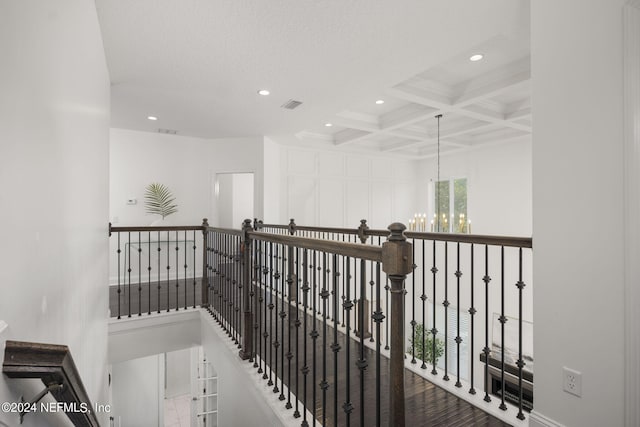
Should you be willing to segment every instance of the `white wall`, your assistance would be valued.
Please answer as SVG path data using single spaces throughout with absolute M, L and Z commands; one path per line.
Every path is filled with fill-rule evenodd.
M 190 393 L 191 379 L 191 348 L 165 353 L 166 358 L 165 361 L 166 364 L 165 393 L 164 397 L 168 399 Z
M 486 146 L 449 155 L 442 155 L 440 163 L 440 179 L 467 178 L 468 193 L 467 200 L 468 217 L 472 222 L 472 233 L 478 234 L 521 236 L 531 236 L 532 228 L 532 171 L 531 138 L 525 138 L 498 144 Z M 417 212 L 433 212 L 433 191 L 431 183 L 437 181 L 437 159 L 428 159 L 420 162 L 419 171 L 421 189 L 417 193 L 419 206 Z
M 0 2 L 0 50 L 3 64 L 0 68 L 0 179 L 3 188 L 0 194 L 0 221 L 3 225 L 3 238 L 0 253 L 3 267 L 0 272 L 0 318 L 9 324 L 0 339 L 65 344 L 69 346 L 92 403 L 107 404 L 107 291 L 104 285 L 107 279 L 108 167 L 109 80 L 94 2 L 76 0 L 46 2 L 26 0 Z M 19 401 L 21 381 L 0 376 L 0 401 Z M 23 426 L 46 426 L 54 417 L 28 415 Z M 18 425 L 18 415 L 0 413 L 0 420 L 9 425 Z M 42 388 L 41 384 L 23 392 L 27 398 Z M 101 424 L 107 425 L 108 414 L 99 414 Z
M 252 364 L 239 358 L 237 347 L 229 338 L 209 313 L 203 310 L 201 327 L 202 345 L 207 361 L 211 363 L 218 377 L 217 381 L 218 399 L 218 425 L 223 426 L 300 426 L 300 418 L 294 418 L 291 410 L 285 409 L 284 405 L 266 384 L 255 375 L 256 371 Z M 273 407 L 278 408 L 278 412 L 274 411 Z M 307 419 L 311 416 L 307 412 Z
M 168 312 L 140 318 L 136 316 L 129 318 L 124 317 L 119 320 L 112 320 L 109 324 L 109 344 L 108 351 L 110 363 L 119 363 L 124 361 L 187 348 L 200 345 L 200 332 L 199 327 L 200 315 L 198 310 L 185 310 Z
M 216 175 L 215 182 L 215 190 L 214 203 L 217 209 L 219 226 L 225 228 L 240 228 L 245 219 L 252 219 L 255 217 L 253 208 L 254 196 L 254 175 L 251 173 L 222 173 Z
M 113 405 L 111 414 L 114 418 L 115 426 L 138 427 L 163 426 L 164 408 L 163 404 L 164 378 L 164 354 L 150 356 L 126 361 L 112 365 L 112 385 Z
M 241 173 L 239 174 L 233 174 L 233 222 L 234 228 L 239 228 L 245 219 L 254 219 L 253 198 L 254 187 L 253 189 L 254 179 L 253 174 L 247 173 Z
M 231 228 L 233 224 L 233 174 L 217 174 L 216 181 L 217 189 L 216 193 L 217 198 L 216 202 L 218 214 L 218 226 L 226 228 Z
M 412 215 L 414 210 L 413 196 L 416 173 L 415 162 L 411 161 L 334 151 L 294 148 L 287 146 L 279 146 L 280 156 L 279 161 L 265 165 L 265 176 L 274 176 L 273 168 L 279 168 L 279 185 L 274 196 L 280 194 L 280 203 L 278 207 L 273 207 L 273 217 L 280 223 L 287 223 L 293 217 L 298 225 L 315 225 L 357 228 L 361 219 L 367 219 L 369 226 L 373 228 L 386 228 L 390 223 Z M 267 200 L 272 196 L 264 190 Z
M 568 426 L 623 426 L 624 376 L 623 201 L 623 149 L 622 12 L 623 0 L 569 0 L 561 2 L 531 2 L 532 20 L 532 104 L 535 127 L 533 138 L 533 222 L 535 252 L 534 277 L 535 281 L 534 306 L 536 367 L 535 380 L 535 409 L 543 416 Z M 583 396 L 579 398 L 562 391 L 562 366 L 582 372 Z
M 218 210 L 214 208 L 213 185 L 217 173 L 254 172 L 254 183 L 262 183 L 263 171 L 263 139 L 258 137 L 250 138 L 233 138 L 209 140 L 173 135 L 115 129 L 111 129 L 110 136 L 110 217 L 114 225 L 148 225 L 157 218 L 145 213 L 144 204 L 144 188 L 153 181 L 165 184 L 172 190 L 178 205 L 178 212 L 168 218 L 172 225 L 200 225 L 203 217 L 208 217 L 210 226 L 219 225 Z M 254 206 L 257 215 L 262 215 L 263 194 L 261 185 L 254 185 Z M 139 202 L 135 205 L 126 205 L 127 198 L 136 198 Z

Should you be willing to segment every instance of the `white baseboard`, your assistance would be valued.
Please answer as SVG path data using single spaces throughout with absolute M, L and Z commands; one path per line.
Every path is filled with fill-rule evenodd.
M 530 427 L 565 427 L 564 425 L 553 420 L 539 413 L 534 410 L 530 413 L 529 424 Z

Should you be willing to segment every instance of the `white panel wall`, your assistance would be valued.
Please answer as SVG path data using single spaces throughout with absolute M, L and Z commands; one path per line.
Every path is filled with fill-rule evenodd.
M 274 171 L 275 166 L 265 164 L 266 174 L 279 175 L 280 185 L 277 191 L 281 198 L 276 222 L 285 223 L 292 217 L 301 225 L 317 225 L 341 227 L 357 227 L 362 219 L 367 219 L 369 226 L 373 228 L 386 228 L 392 221 L 399 221 L 413 213 L 415 200 L 416 162 L 365 155 L 325 150 L 302 149 L 273 144 L 272 149 L 280 152 L 280 161 L 277 165 L 286 165 L 278 171 Z M 269 189 L 265 187 L 265 196 L 269 198 Z
M 94 2 L 63 0 L 52 2 L 27 0 L 0 2 L 0 51 L 3 55 L 0 70 L 0 159 L 0 222 L 3 226 L 3 241 L 0 247 L 2 266 L 0 273 L 0 320 L 7 322 L 8 327 L 0 336 L 2 349 L 7 339 L 62 344 L 69 346 L 92 403 L 107 404 L 107 294 L 105 284 L 107 279 L 108 167 L 109 80 Z M 43 388 L 36 380 L 25 391 L 24 382 L 0 376 L 0 401 L 19 402 L 22 394 L 28 399 Z M 54 415 L 29 414 L 24 421 L 24 427 L 46 426 L 54 423 Z M 0 413 L 0 425 L 19 425 L 18 415 Z M 108 425 L 108 414 L 99 414 L 101 425 Z
M 532 22 L 532 105 L 535 128 L 533 139 L 533 221 L 535 254 L 534 275 L 535 280 L 534 305 L 536 368 L 535 387 L 536 411 L 566 426 L 624 426 L 624 321 L 623 140 L 622 7 L 625 0 L 569 0 L 561 2 L 531 2 Z M 582 372 L 582 398 L 562 391 L 562 366 Z

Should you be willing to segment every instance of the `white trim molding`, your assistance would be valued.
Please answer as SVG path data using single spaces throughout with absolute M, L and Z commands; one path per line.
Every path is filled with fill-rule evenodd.
M 637 405 L 640 399 L 640 309 L 640 262 L 640 226 L 637 221 L 640 216 L 640 0 L 628 0 L 623 10 L 624 98 L 624 186 L 625 204 L 624 208 L 625 244 L 625 400 L 625 426 L 640 426 L 640 412 Z
M 564 425 L 557 422 L 539 413 L 534 410 L 530 414 L 529 423 L 529 427 L 565 427 Z

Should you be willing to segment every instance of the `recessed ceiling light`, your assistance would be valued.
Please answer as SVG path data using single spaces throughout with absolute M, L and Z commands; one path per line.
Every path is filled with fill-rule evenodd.
M 385 101 L 381 99 L 377 100 L 374 102 L 378 105 L 384 104 Z
M 481 54 L 473 54 L 469 59 L 469 60 L 474 62 L 483 59 L 483 55 Z
M 266 96 L 270 94 L 269 90 L 263 89 L 258 91 L 258 94 L 262 96 Z
M 325 126 L 328 127 L 332 127 L 333 126 L 332 123 L 325 123 Z
M 154 116 L 148 116 L 148 118 L 147 116 L 148 120 L 154 121 L 158 120 L 158 118 Z

